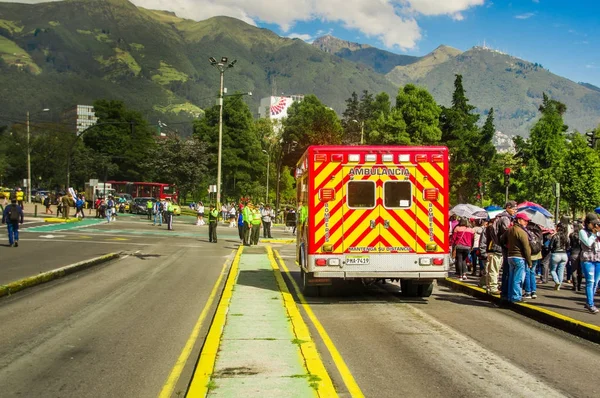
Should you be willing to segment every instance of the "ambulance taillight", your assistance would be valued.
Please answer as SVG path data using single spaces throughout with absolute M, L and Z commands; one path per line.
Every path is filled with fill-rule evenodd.
M 428 188 L 423 191 L 423 199 L 426 201 L 437 201 L 439 196 L 439 190 L 435 188 Z

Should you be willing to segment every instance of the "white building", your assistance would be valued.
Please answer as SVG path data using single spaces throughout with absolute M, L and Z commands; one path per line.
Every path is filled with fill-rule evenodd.
M 93 106 L 87 105 L 77 105 L 71 108 L 70 108 L 63 113 L 63 121 L 71 126 L 72 126 L 72 131 L 77 134 L 81 133 L 86 129 L 96 124 L 98 119 L 95 115 Z
M 302 101 L 304 99 L 304 95 L 290 95 L 288 96 L 272 96 L 261 99 L 260 103 L 259 112 L 259 116 L 262 118 L 268 118 L 274 120 L 280 120 L 287 117 L 287 110 L 294 102 L 298 101 Z

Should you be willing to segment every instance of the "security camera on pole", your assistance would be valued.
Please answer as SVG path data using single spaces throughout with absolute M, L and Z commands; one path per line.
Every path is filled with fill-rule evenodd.
M 219 127 L 218 150 L 217 180 L 216 202 L 217 206 L 220 206 L 221 200 L 221 175 L 222 153 L 222 141 L 223 119 L 223 108 L 224 86 L 224 71 L 233 67 L 237 61 L 235 60 L 228 64 L 228 57 L 222 57 L 218 62 L 214 57 L 210 57 L 209 61 L 212 66 L 219 70 L 220 74 L 219 106 L 220 107 L 219 114 Z

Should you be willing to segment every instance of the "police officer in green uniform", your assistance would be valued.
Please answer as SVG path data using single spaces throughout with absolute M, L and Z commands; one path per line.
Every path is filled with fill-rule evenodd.
M 214 204 L 211 204 L 210 207 L 208 221 L 209 219 L 209 242 L 213 243 L 217 243 L 217 231 L 218 217 L 219 213 Z
M 154 204 L 152 200 L 148 200 L 146 203 L 147 209 L 147 214 L 148 220 L 151 220 L 152 218 L 153 208 L 153 204 Z
M 243 235 L 243 242 L 244 246 L 249 246 L 251 242 L 250 239 L 250 234 L 252 226 L 251 222 L 253 217 L 252 216 L 251 208 L 253 203 L 247 202 L 242 211 L 242 218 L 244 226 Z
M 251 218 L 252 216 L 251 223 L 251 240 L 250 244 L 257 245 L 259 240 L 260 230 L 261 225 L 262 221 L 262 216 L 259 210 L 256 206 L 252 205 L 251 210 Z

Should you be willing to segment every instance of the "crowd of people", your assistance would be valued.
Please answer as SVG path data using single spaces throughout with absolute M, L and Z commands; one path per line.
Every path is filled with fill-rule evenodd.
M 527 212 L 518 212 L 516 201 L 507 201 L 504 210 L 491 219 L 472 219 L 451 217 L 450 241 L 457 279 L 466 280 L 470 267 L 472 276 L 479 276 L 479 285 L 486 288 L 489 294 L 500 295 L 501 299 L 512 302 L 521 302 L 525 300 L 537 298 L 537 285 L 549 283 L 551 279 L 554 284 L 554 290 L 559 291 L 567 285 L 575 291 L 581 291 L 584 279 L 585 283 L 586 300 L 585 309 L 594 314 L 600 312 L 593 302 L 600 278 L 600 221 L 597 215 L 593 213 L 587 214 L 584 220 L 558 223 L 555 228 L 548 229 L 533 222 Z

